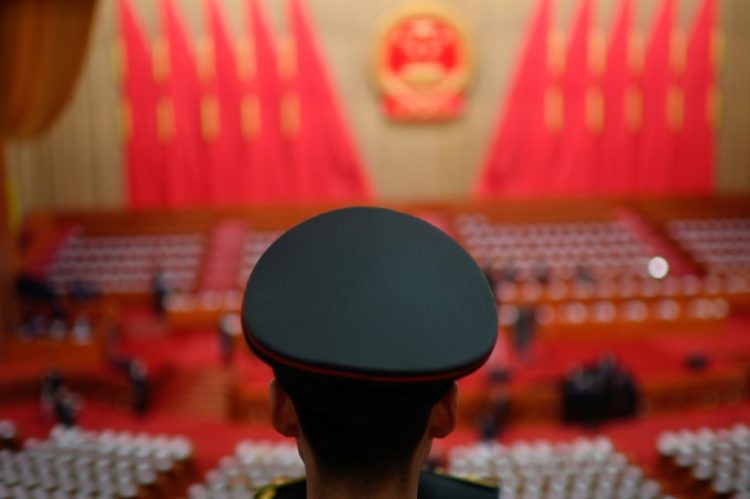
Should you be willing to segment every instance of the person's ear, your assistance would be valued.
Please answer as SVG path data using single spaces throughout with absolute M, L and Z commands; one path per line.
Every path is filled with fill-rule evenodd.
M 458 405 L 458 385 L 454 382 L 449 390 L 433 407 L 430 416 L 428 426 L 428 436 L 435 438 L 443 438 L 450 434 L 455 428 L 457 423 Z
M 288 437 L 297 437 L 299 432 L 298 418 L 293 403 L 288 395 L 274 378 L 269 387 L 271 418 L 273 427 L 282 435 Z

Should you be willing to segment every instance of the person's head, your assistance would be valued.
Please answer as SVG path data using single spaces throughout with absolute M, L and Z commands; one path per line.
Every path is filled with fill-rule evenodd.
M 386 386 L 369 383 L 341 383 L 334 379 L 313 376 L 300 380 L 296 374 L 277 368 L 276 377 L 271 386 L 271 409 L 273 426 L 283 435 L 296 438 L 303 458 L 308 466 L 313 462 L 319 475 L 327 479 L 363 482 L 380 479 L 400 473 L 410 473 L 423 462 L 429 452 L 432 439 L 445 437 L 455 428 L 457 413 L 457 384 L 452 381 L 437 382 L 429 386 L 419 383 Z
M 242 319 L 245 336 L 251 349 L 274 369 L 276 378 L 270 387 L 273 425 L 281 434 L 296 438 L 305 464 L 326 479 L 364 481 L 387 475 L 415 472 L 428 453 L 432 439 L 446 436 L 455 427 L 457 414 L 457 389 L 455 380 L 479 368 L 490 354 L 496 340 L 497 318 L 495 303 L 484 275 L 467 253 L 445 233 L 414 217 L 381 208 L 351 208 L 329 212 L 309 220 L 284 233 L 261 257 L 251 275 L 244 296 Z

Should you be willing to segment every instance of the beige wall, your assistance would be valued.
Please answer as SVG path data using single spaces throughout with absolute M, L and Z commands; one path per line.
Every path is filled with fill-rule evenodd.
M 382 116 L 372 82 L 368 58 L 377 20 L 404 0 L 307 0 L 330 68 L 356 139 L 378 192 L 386 200 L 453 198 L 467 196 L 482 161 L 531 10 L 536 2 L 515 0 L 443 0 L 460 10 L 468 22 L 476 49 L 476 72 L 470 88 L 467 111 L 461 119 L 438 125 L 408 125 L 391 123 Z M 122 147 L 118 125 L 119 89 L 112 55 L 116 34 L 116 0 L 101 0 L 90 57 L 72 104 L 48 136 L 32 143 L 10 145 L 11 178 L 24 208 L 50 208 L 122 206 L 124 198 Z M 722 22 L 726 35 L 726 56 L 722 82 L 725 105 L 719 132 L 717 181 L 721 191 L 750 190 L 750 63 L 750 30 L 746 30 L 750 7 L 748 0 L 723 0 Z M 201 0 L 181 0 L 190 29 L 197 35 L 202 29 Z M 157 31 L 156 1 L 134 0 L 148 31 L 153 35 Z M 234 32 L 240 33 L 243 0 L 224 0 Z M 276 31 L 281 33 L 284 23 L 281 0 L 264 1 Z M 646 30 L 657 1 L 638 0 L 638 28 Z M 576 0 L 559 0 L 557 23 L 566 32 Z M 599 26 L 607 30 L 617 1 L 600 0 Z M 681 1 L 680 24 L 687 27 L 697 0 Z

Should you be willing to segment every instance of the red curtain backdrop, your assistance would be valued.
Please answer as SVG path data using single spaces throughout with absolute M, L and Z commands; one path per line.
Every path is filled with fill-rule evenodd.
M 697 12 L 687 45 L 675 24 L 676 0 L 662 0 L 655 16 L 644 57 L 631 30 L 634 14 L 634 1 L 622 0 L 612 25 L 604 59 L 599 60 L 603 44 L 592 29 L 595 0 L 581 0 L 570 32 L 565 68 L 559 78 L 548 62 L 554 58 L 555 43 L 548 43 L 552 6 L 551 0 L 539 0 L 536 14 L 529 25 L 526 43 L 475 191 L 479 197 L 559 195 L 644 194 L 706 193 L 712 191 L 714 171 L 714 127 L 718 98 L 715 88 L 716 75 L 713 45 L 716 16 L 716 0 L 704 0 Z
M 289 42 L 277 47 L 265 20 L 260 0 L 246 0 L 246 34 L 236 39 L 230 34 L 223 18 L 220 0 L 203 0 L 207 36 L 197 41 L 188 36 L 175 0 L 160 0 L 161 35 L 150 49 L 128 0 L 120 0 L 120 25 L 128 68 L 123 84 L 130 126 L 126 141 L 126 156 L 130 206 L 165 206 L 216 205 L 341 199 L 360 200 L 371 196 L 371 188 L 328 77 L 314 31 L 299 0 L 289 1 Z M 277 50 L 284 56 L 277 62 Z
M 284 123 L 293 169 L 298 181 L 294 195 L 301 198 L 347 199 L 368 198 L 371 190 L 361 160 L 356 152 L 322 59 L 321 52 L 307 15 L 303 8 L 301 0 L 287 0 L 287 12 L 290 35 L 284 48 L 286 90 L 282 106 Z
M 714 164 L 715 124 L 717 119 L 719 98 L 716 83 L 717 33 L 715 28 L 718 0 L 704 0 L 695 18 L 687 47 L 686 67 L 684 77 L 684 124 L 679 139 L 677 156 L 679 171 L 677 177 L 682 181 L 681 186 L 685 192 L 706 194 L 712 192 L 714 183 Z
M 564 121 L 560 139 L 560 145 L 556 161 L 557 183 L 553 188 L 558 192 L 577 193 L 590 192 L 596 188 L 599 162 L 598 153 L 598 141 L 601 124 L 601 96 L 594 54 L 592 20 L 595 16 L 595 0 L 580 0 L 577 15 L 570 34 L 565 67 L 561 83 L 564 102 Z
M 239 39 L 228 33 L 218 0 L 204 0 L 208 43 L 195 43 L 187 34 L 174 0 L 160 0 L 162 35 L 151 47 L 128 0 L 119 0 L 120 28 L 125 50 L 123 80 L 125 146 L 130 204 L 136 206 L 257 203 L 369 198 L 373 193 L 327 72 L 322 54 L 302 0 L 287 0 L 288 33 L 278 47 L 265 21 L 261 0 L 246 0 L 246 34 Z M 687 43 L 675 25 L 676 0 L 662 0 L 655 16 L 641 65 L 631 29 L 634 13 L 634 0 L 622 0 L 605 45 L 592 29 L 596 0 L 581 0 L 570 30 L 565 55 L 553 27 L 554 0 L 539 0 L 531 19 L 521 57 L 475 190 L 480 197 L 609 194 L 708 193 L 713 188 L 715 127 L 717 108 L 715 46 L 716 0 L 703 0 L 696 12 Z
M 652 29 L 647 47 L 644 66 L 642 87 L 643 101 L 643 121 L 639 154 L 636 166 L 636 187 L 640 192 L 657 194 L 664 191 L 665 187 L 675 183 L 674 163 L 678 124 L 671 121 L 678 118 L 672 114 L 679 112 L 674 106 L 678 106 L 676 92 L 678 87 L 675 80 L 678 78 L 674 51 L 675 15 L 675 0 L 663 0 Z
M 164 65 L 165 73 L 160 86 L 161 91 L 160 110 L 160 134 L 164 150 L 164 159 L 167 175 L 166 202 L 171 205 L 189 205 L 204 204 L 209 198 L 207 179 L 215 172 L 209 171 L 206 176 L 207 152 L 203 138 L 200 111 L 200 91 L 195 56 L 192 41 L 187 35 L 183 20 L 173 0 L 161 0 L 160 4 L 162 33 L 166 40 L 166 48 L 167 60 L 159 63 Z
M 241 120 L 239 103 L 241 92 L 233 40 L 228 32 L 217 0 L 204 0 L 204 10 L 210 36 L 204 39 L 208 46 L 204 47 L 201 76 L 203 77 L 201 108 L 202 139 L 206 142 L 207 154 L 207 163 L 202 166 L 211 172 L 208 176 L 209 200 L 216 203 L 226 202 L 237 203 L 247 198 L 247 186 L 250 182 L 248 158 L 242 147 L 240 131 Z
M 138 20 L 129 0 L 120 0 L 118 7 L 122 48 L 123 128 L 127 169 L 127 181 L 129 202 L 131 206 L 149 207 L 157 206 L 163 202 L 165 181 L 162 147 L 158 139 L 157 124 L 157 106 L 159 97 L 152 71 L 153 66 L 150 45 L 141 30 Z
M 623 195 L 629 192 L 634 182 L 634 170 L 635 156 L 640 120 L 640 88 L 638 83 L 637 68 L 633 67 L 637 58 L 634 49 L 633 21 L 635 13 L 634 8 L 634 0 L 621 0 L 611 31 L 611 35 L 606 54 L 606 67 L 602 80 L 602 93 L 605 112 L 604 123 L 600 139 L 599 174 L 599 191 L 603 194 Z
M 553 8 L 553 0 L 541 0 L 534 15 L 504 111 L 495 131 L 490 150 L 483 168 L 476 191 L 479 197 L 491 197 L 501 194 L 517 195 L 544 193 L 552 184 L 548 160 L 554 147 L 554 136 L 545 122 L 545 103 L 550 114 L 555 112 L 548 107 L 554 106 L 555 94 L 550 84 L 554 77 L 548 59 L 549 37 Z
M 247 0 L 247 24 L 250 35 L 247 50 L 247 75 L 243 84 L 243 111 L 245 146 L 250 158 L 251 171 L 250 198 L 262 202 L 277 202 L 285 197 L 285 188 L 289 181 L 288 163 L 283 145 L 281 122 L 281 89 L 279 79 L 279 70 L 276 49 L 260 0 Z

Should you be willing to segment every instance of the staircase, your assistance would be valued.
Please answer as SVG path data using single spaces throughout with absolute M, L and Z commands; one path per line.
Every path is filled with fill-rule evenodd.
M 159 411 L 166 411 L 182 417 L 190 417 L 227 420 L 231 415 L 231 407 L 230 400 L 233 376 L 231 370 L 219 367 L 214 368 L 186 369 L 178 369 L 174 374 L 171 379 L 166 382 L 155 398 L 154 403 Z
M 658 255 L 664 257 L 669 263 L 671 273 L 678 276 L 689 275 L 701 275 L 702 271 L 682 249 L 659 228 L 633 209 L 623 208 L 616 213 L 618 222 L 629 230 L 643 245 L 649 249 L 652 255 Z
M 240 269 L 245 240 L 246 228 L 243 222 L 233 221 L 225 221 L 214 227 L 204 260 L 204 266 L 198 288 L 199 291 L 219 291 L 235 289 Z

